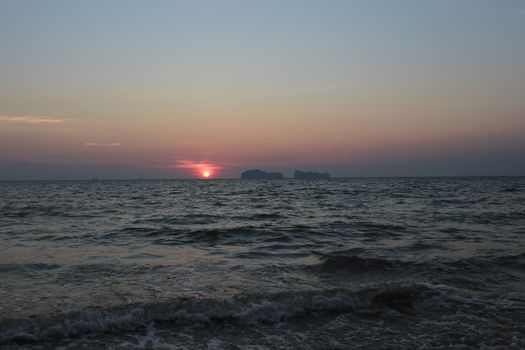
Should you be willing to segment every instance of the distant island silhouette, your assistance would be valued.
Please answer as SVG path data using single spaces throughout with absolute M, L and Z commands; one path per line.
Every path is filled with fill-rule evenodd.
M 270 173 L 259 169 L 253 169 L 255 170 L 250 170 L 244 171 L 241 175 L 241 179 L 282 179 L 285 177 L 279 172 Z
M 284 179 L 283 173 L 277 172 L 268 172 L 258 169 L 253 169 L 251 170 L 247 170 L 241 173 L 241 179 L 264 179 L 269 180 L 278 179 Z M 325 172 L 321 173 L 311 171 L 307 171 L 295 170 L 293 179 L 305 179 L 309 180 L 316 179 L 330 179 L 330 174 Z

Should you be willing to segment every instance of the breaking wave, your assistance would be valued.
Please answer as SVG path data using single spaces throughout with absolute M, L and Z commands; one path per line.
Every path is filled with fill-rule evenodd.
M 190 324 L 218 324 L 226 323 L 236 326 L 245 326 L 292 321 L 295 318 L 324 313 L 337 314 L 350 313 L 382 316 L 384 312 L 394 311 L 401 314 L 414 312 L 418 301 L 442 296 L 449 291 L 446 287 L 420 283 L 418 284 L 386 284 L 359 290 L 337 289 L 318 291 L 287 292 L 263 295 L 241 295 L 231 298 L 214 299 L 210 298 L 182 297 L 165 302 L 141 304 L 129 304 L 108 308 L 90 308 L 80 311 L 51 315 L 40 315 L 25 319 L 4 319 L 0 324 L 0 343 L 27 343 L 79 336 L 84 334 L 129 331 L 156 321 Z

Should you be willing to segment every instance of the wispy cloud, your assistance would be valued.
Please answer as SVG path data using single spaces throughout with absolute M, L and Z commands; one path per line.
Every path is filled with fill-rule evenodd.
M 43 116 L 23 115 L 0 115 L 0 122 L 11 122 L 15 123 L 34 124 L 57 124 L 73 120 L 74 119 L 69 119 L 50 117 Z
M 216 164 L 203 161 L 187 160 L 177 160 L 176 163 L 172 167 L 184 169 L 206 168 L 207 167 L 217 169 L 223 169 L 223 167 Z
M 120 142 L 108 143 L 90 142 L 86 142 L 82 145 L 89 147 L 117 147 L 123 145 Z

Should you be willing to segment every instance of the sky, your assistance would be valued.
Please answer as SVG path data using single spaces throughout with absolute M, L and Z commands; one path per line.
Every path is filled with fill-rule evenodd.
M 521 0 L 220 0 L 0 0 L 0 179 L 165 178 L 201 178 L 206 170 L 212 178 L 236 178 L 246 169 L 259 168 L 291 175 L 295 169 L 331 172 L 332 176 L 441 176 L 470 175 L 525 175 L 525 1 Z

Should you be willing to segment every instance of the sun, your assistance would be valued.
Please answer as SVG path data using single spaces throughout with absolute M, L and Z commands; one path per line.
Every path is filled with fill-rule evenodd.
M 204 178 L 206 178 L 210 177 L 211 173 L 208 171 L 204 171 L 202 174 Z

